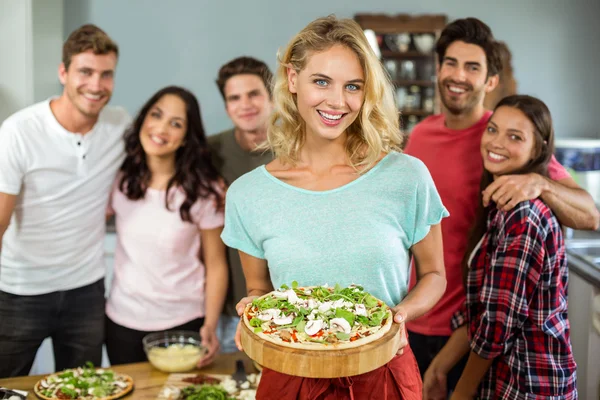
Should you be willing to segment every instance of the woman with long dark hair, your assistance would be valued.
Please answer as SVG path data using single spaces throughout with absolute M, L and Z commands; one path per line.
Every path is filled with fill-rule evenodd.
M 228 275 L 224 244 L 219 237 L 223 226 L 224 191 L 221 179 L 211 162 L 198 103 L 194 95 L 184 88 L 170 86 L 159 91 L 148 100 L 125 135 L 126 157 L 116 180 L 109 205 L 116 217 L 117 243 L 115 258 L 114 278 L 107 303 L 106 340 L 108 355 L 112 364 L 146 361 L 142 340 L 147 333 L 178 329 L 199 331 L 204 345 L 208 348 L 208 355 L 202 359 L 202 365 L 209 363 L 220 348 L 215 331 L 226 293 Z
M 510 211 L 499 210 L 494 203 L 484 208 L 481 198 L 476 221 L 471 232 L 463 263 L 466 291 L 466 308 L 455 315 L 453 322 L 454 333 L 424 375 L 424 398 L 431 400 L 446 399 L 445 376 L 455 363 L 468 353 L 468 361 L 451 399 L 508 399 L 512 400 L 546 398 L 567 400 L 577 398 L 575 365 L 570 338 L 570 328 L 567 316 L 567 295 L 568 273 L 564 241 L 558 219 L 540 198 L 519 203 Z M 543 102 L 530 96 L 514 95 L 505 98 L 498 103 L 483 135 L 480 148 L 484 166 L 481 184 L 482 191 L 501 175 L 534 173 L 547 176 L 549 163 L 554 150 L 554 136 L 550 112 Z

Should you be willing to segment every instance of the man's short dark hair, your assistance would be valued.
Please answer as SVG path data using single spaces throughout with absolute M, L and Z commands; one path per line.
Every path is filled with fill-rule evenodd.
M 489 26 L 478 19 L 474 18 L 457 19 L 446 26 L 439 38 L 436 45 L 436 51 L 440 65 L 442 64 L 448 47 L 456 41 L 460 41 L 481 47 L 485 53 L 487 64 L 487 77 L 496 75 L 500 73 L 502 69 L 502 63 L 501 56 L 498 45 Z
M 95 25 L 91 24 L 87 24 L 80 27 L 71 33 L 63 45 L 63 51 L 62 60 L 66 70 L 68 70 L 73 56 L 91 50 L 97 55 L 104 55 L 112 52 L 118 57 L 119 52 L 118 45 L 101 29 Z
M 256 75 L 261 78 L 270 96 L 272 96 L 272 83 L 273 75 L 266 64 L 263 62 L 254 58 L 243 56 L 231 60 L 220 68 L 216 82 L 223 99 L 226 100 L 224 90 L 227 80 L 237 75 L 246 74 Z

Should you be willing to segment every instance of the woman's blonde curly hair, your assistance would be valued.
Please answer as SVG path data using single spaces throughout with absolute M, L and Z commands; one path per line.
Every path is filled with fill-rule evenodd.
M 290 92 L 288 86 L 287 70 L 289 66 L 299 72 L 304 69 L 311 54 L 327 50 L 335 45 L 342 45 L 352 50 L 358 56 L 365 75 L 365 98 L 358 117 L 347 130 L 346 150 L 352 166 L 358 170 L 366 171 L 376 163 L 382 152 L 386 154 L 393 150 L 401 151 L 403 137 L 399 125 L 399 114 L 395 101 L 391 83 L 379 60 L 372 50 L 361 28 L 355 21 L 348 19 L 337 19 L 334 15 L 315 20 L 308 25 L 291 40 L 282 55 L 278 53 L 278 64 L 273 91 L 275 110 L 270 120 L 266 144 L 283 163 L 297 164 L 300 150 L 305 140 L 305 124 L 298 111 L 296 95 Z

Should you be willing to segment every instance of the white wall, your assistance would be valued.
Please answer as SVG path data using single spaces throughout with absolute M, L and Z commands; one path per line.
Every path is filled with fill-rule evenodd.
M 62 58 L 63 31 L 64 19 L 63 0 L 33 0 L 32 16 L 33 24 L 33 35 L 32 39 L 33 51 L 33 102 L 37 102 L 58 94 L 62 91 L 62 87 L 58 79 L 58 67 Z
M 600 60 L 600 25 L 597 20 L 600 13 L 600 0 L 507 0 L 503 1 L 481 0 L 427 0 L 413 1 L 391 0 L 304 0 L 300 1 L 248 0 L 215 1 L 209 0 L 65 0 L 65 34 L 87 22 L 95 23 L 107 31 L 121 46 L 122 53 L 117 74 L 117 85 L 113 102 L 124 106 L 133 114 L 156 89 L 169 84 L 182 84 L 193 90 L 200 100 L 207 131 L 213 133 L 230 126 L 214 81 L 219 67 L 232 58 L 246 54 L 263 59 L 273 68 L 276 63 L 275 53 L 298 31 L 314 18 L 334 13 L 340 17 L 351 17 L 360 12 L 403 13 L 444 13 L 450 20 L 470 16 L 478 17 L 489 24 L 498 39 L 505 41 L 512 50 L 517 81 L 522 92 L 542 97 L 554 115 L 558 137 L 600 137 L 595 116 L 600 99 L 600 81 L 596 73 Z
M 61 87 L 57 77 L 57 69 L 61 59 L 61 51 L 63 39 L 63 29 L 64 21 L 63 0 L 0 0 L 0 122 L 13 113 L 23 108 L 60 92 Z
M 36 102 L 57 94 L 62 90 L 58 80 L 57 71 L 61 58 L 64 18 L 63 0 L 0 0 L 0 122 L 13 113 Z M 54 371 L 54 360 L 51 348 L 51 340 L 47 339 L 40 348 L 30 374 L 46 374 Z M 107 247 L 114 250 L 114 239 L 107 238 Z M 112 266 L 112 256 L 109 250 L 107 260 Z M 105 357 L 104 364 L 108 365 Z
M 31 0 L 1 0 L 0 6 L 0 122 L 14 112 L 32 103 L 33 99 L 32 83 L 31 79 L 32 71 L 32 48 L 31 43 L 32 39 L 31 18 Z

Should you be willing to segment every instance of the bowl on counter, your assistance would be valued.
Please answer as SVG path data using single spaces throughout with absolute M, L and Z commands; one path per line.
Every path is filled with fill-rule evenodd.
M 164 332 L 154 333 L 148 335 L 143 338 L 143 346 L 149 361 L 154 367 L 164 372 L 186 372 L 194 369 L 206 352 L 206 349 L 202 346 L 200 336 L 198 332 L 190 331 L 168 331 Z

